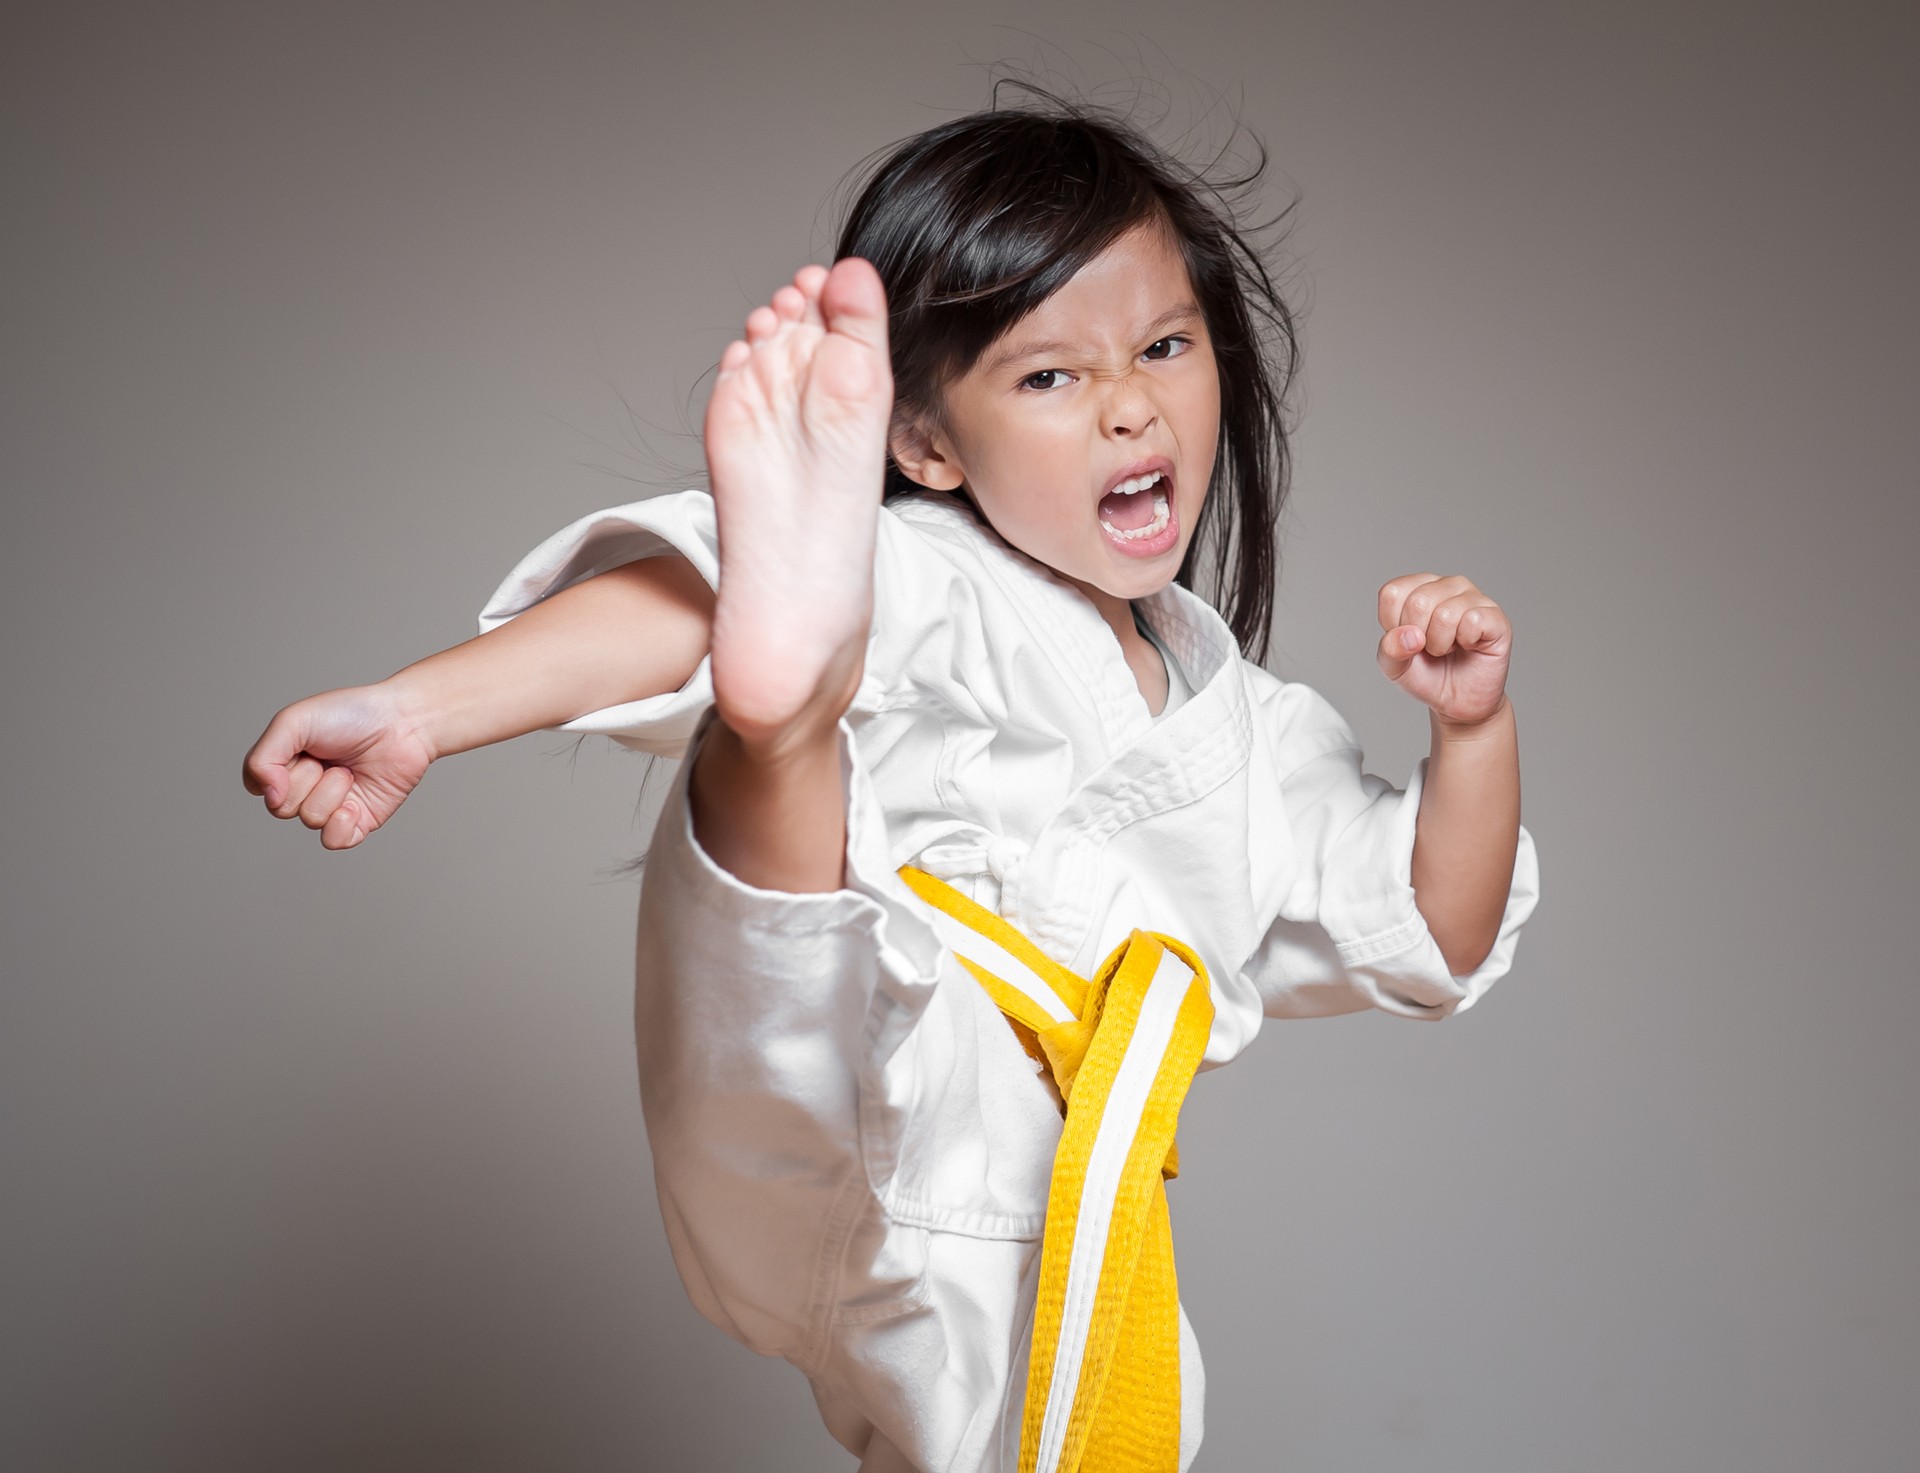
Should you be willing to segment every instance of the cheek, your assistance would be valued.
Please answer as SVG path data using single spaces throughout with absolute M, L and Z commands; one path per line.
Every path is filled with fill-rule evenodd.
M 998 433 L 976 442 L 976 456 L 970 463 L 975 481 L 1001 518 L 1032 526 L 1043 524 L 1064 483 L 1078 486 L 1086 477 L 1086 433 L 1062 415 L 1010 415 L 997 427 Z
M 1198 376 L 1199 381 L 1195 386 L 1195 414 L 1217 431 L 1221 413 L 1221 400 L 1217 361 L 1210 354 L 1206 372 Z
M 1183 398 L 1182 413 L 1185 447 L 1194 460 L 1197 468 L 1210 471 L 1217 452 L 1221 417 L 1221 407 L 1216 378 L 1209 374 L 1201 378 Z M 1201 487 L 1203 491 L 1208 477 L 1201 477 Z

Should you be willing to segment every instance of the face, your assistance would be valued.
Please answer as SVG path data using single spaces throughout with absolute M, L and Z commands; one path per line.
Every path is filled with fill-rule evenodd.
M 1071 580 L 1099 604 L 1149 595 L 1169 583 L 1181 565 L 1212 476 L 1220 418 L 1219 384 L 1212 346 L 1182 256 L 1163 228 L 1146 224 L 1125 234 L 987 349 L 946 391 L 940 428 L 895 438 L 895 457 L 909 478 L 938 490 L 964 489 L 1004 540 Z

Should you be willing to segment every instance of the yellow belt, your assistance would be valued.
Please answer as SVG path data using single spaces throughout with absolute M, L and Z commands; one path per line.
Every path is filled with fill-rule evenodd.
M 1164 1180 L 1178 1171 L 1174 1140 L 1178 1112 L 1207 1042 L 1213 1014 L 1204 965 L 1189 946 L 1159 933 L 1136 930 L 1109 955 L 1091 981 L 1055 964 L 1007 922 L 933 876 L 908 865 L 899 871 L 906 884 L 933 907 L 941 937 L 985 988 L 1065 1102 L 1065 1121 L 1051 1176 L 1022 1432 L 1019 1473 L 1170 1473 L 1178 1467 L 1181 1399 L 1177 1284 Z

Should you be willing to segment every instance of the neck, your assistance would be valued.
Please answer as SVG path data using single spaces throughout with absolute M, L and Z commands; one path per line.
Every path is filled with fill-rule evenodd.
M 1169 676 L 1157 649 L 1142 636 L 1134 622 L 1132 602 L 1075 580 L 1069 580 L 1092 602 L 1112 631 L 1150 713 L 1157 716 L 1164 710 L 1169 688 Z
M 1156 714 L 1163 708 L 1168 686 L 1164 663 L 1153 645 L 1141 635 L 1134 621 L 1132 602 L 1083 581 L 1060 574 L 1062 578 L 1081 593 L 1097 610 L 1112 632 L 1150 710 Z M 952 491 L 945 493 L 949 499 L 963 506 L 989 531 L 998 534 L 970 498 Z
M 1134 622 L 1131 601 L 1109 593 L 1102 589 L 1077 579 L 1064 578 L 1091 602 L 1125 649 L 1142 641 Z

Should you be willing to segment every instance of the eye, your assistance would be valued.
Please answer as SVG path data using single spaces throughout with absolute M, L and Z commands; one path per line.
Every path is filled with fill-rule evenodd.
M 1143 356 L 1152 361 L 1164 361 L 1188 350 L 1192 345 L 1190 339 L 1182 336 L 1171 336 L 1159 340 L 1148 347 Z M 1165 352 L 1159 352 L 1164 348 Z
M 1031 374 L 1021 381 L 1021 387 L 1043 392 L 1059 385 L 1045 381 L 1056 378 L 1064 380 L 1066 376 L 1065 371 L 1049 369 Z

